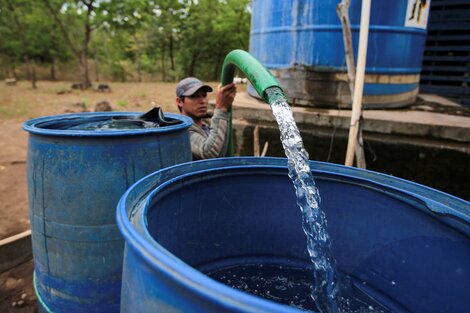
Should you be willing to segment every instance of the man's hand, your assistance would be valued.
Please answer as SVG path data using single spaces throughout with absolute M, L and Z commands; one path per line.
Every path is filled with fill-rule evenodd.
M 234 100 L 236 93 L 236 85 L 235 83 L 231 83 L 227 85 L 226 84 L 223 88 L 220 84 L 218 87 L 216 98 L 216 103 L 215 107 L 224 111 L 227 111 L 231 106 Z

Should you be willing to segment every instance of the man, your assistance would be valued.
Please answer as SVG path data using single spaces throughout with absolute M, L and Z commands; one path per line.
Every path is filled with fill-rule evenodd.
M 207 113 L 208 103 L 207 93 L 214 91 L 211 87 L 205 84 L 198 79 L 193 77 L 189 77 L 180 81 L 176 88 L 176 103 L 181 113 L 192 118 L 193 124 L 189 129 L 190 138 L 193 160 L 222 157 L 226 154 L 229 136 L 228 129 L 229 118 L 228 111 L 232 104 L 236 93 L 236 85 L 232 83 L 222 87 L 219 85 L 217 90 L 215 108 L 210 127 L 203 120 Z

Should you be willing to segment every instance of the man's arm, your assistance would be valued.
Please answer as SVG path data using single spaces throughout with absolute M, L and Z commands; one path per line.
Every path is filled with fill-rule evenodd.
M 222 157 L 226 154 L 228 143 L 228 128 L 229 120 L 228 109 L 232 106 L 236 93 L 236 83 L 232 83 L 224 86 L 218 85 L 214 114 L 211 120 L 211 127 L 209 136 L 205 135 L 203 130 L 198 125 L 193 125 L 190 129 L 190 137 L 192 149 L 193 159 L 204 159 Z

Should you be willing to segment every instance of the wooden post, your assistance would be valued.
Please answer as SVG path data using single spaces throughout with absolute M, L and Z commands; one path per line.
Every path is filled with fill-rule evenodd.
M 345 56 L 347 68 L 347 74 L 350 92 L 351 96 L 351 100 L 353 99 L 354 89 L 354 84 L 356 72 L 355 64 L 354 59 L 354 54 L 352 42 L 352 35 L 350 25 L 349 14 L 348 12 L 350 4 L 350 0 L 343 0 L 337 5 L 336 10 L 342 26 L 344 46 L 345 52 Z
M 261 155 L 259 156 L 264 157 L 265 157 L 269 146 L 269 142 L 267 140 L 264 144 Z
M 353 166 L 354 156 L 358 142 L 358 136 L 360 128 L 360 119 L 362 107 L 362 101 L 364 81 L 367 52 L 368 37 L 371 1 L 369 0 L 363 0 L 362 4 L 361 15 L 360 34 L 359 39 L 358 60 L 352 107 L 351 119 L 348 142 L 345 164 L 346 166 Z
M 32 250 L 31 235 L 31 230 L 27 230 L 19 234 L 0 240 L 0 273 L 8 270 L 16 266 L 33 258 Z
M 257 126 L 255 126 L 253 133 L 253 145 L 254 151 L 253 155 L 256 156 L 260 156 L 260 152 L 259 137 L 259 127 Z

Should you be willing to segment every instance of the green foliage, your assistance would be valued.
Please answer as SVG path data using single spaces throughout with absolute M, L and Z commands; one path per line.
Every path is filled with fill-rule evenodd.
M 21 42 L 21 38 L 23 35 L 27 43 L 27 54 L 38 63 L 49 63 L 55 60 L 66 61 L 70 59 L 70 54 L 64 42 L 57 38 L 56 25 L 49 17 L 43 5 L 37 1 L 31 0 L 0 0 L 0 39 L 0 56 L 3 60 L 7 60 L 11 63 L 16 64 L 24 61 L 24 47 Z M 15 14 L 17 16 L 20 28 L 15 22 L 14 18 Z
M 180 56 L 185 70 L 184 74 L 201 76 L 202 78 L 215 80 L 219 79 L 221 65 L 226 54 L 232 50 L 237 48 L 246 50 L 248 47 L 250 23 L 250 15 L 248 9 L 248 5 L 249 1 L 233 0 L 200 0 L 196 3 L 192 3 L 188 8 L 188 15 L 181 35 L 184 43 L 183 47 L 188 52 Z
M 121 107 L 126 107 L 128 105 L 128 101 L 126 100 L 118 100 L 117 103 L 118 106 Z
M 21 22 L 23 30 L 28 42 L 28 54 L 38 64 L 48 65 L 58 62 L 73 62 L 82 66 L 92 67 L 96 75 L 90 78 L 99 79 L 99 74 L 118 81 L 139 80 L 145 75 L 159 78 L 165 81 L 175 81 L 185 76 L 194 75 L 206 80 L 218 80 L 223 60 L 226 54 L 234 49 L 248 49 L 251 13 L 249 0 L 0 0 L 0 67 L 4 68 L 23 63 L 24 52 L 7 5 L 7 1 L 13 4 Z M 89 61 L 88 64 L 83 63 L 83 50 Z M 77 70 L 77 80 L 81 79 Z M 90 37 L 87 42 L 87 30 Z

